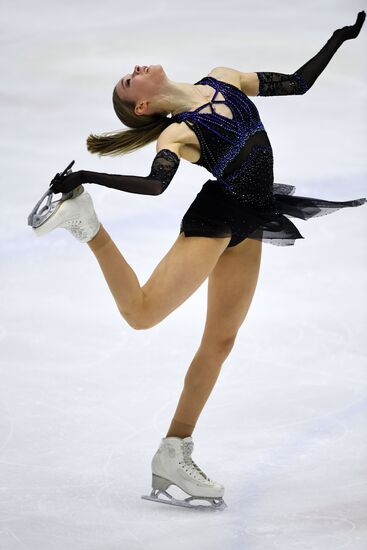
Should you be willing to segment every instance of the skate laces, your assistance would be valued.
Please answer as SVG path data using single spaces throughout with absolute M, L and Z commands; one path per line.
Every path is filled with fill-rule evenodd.
M 185 469 L 187 473 L 197 479 L 201 480 L 203 477 L 205 481 L 211 481 L 208 476 L 204 473 L 192 459 L 191 455 L 193 450 L 193 442 L 187 442 L 182 445 L 183 457 L 183 461 L 180 461 L 179 464 L 183 464 Z

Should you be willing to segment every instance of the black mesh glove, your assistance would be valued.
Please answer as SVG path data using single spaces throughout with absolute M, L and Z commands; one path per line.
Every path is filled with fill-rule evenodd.
M 365 10 L 358 13 L 356 21 L 354 25 L 346 26 L 340 29 L 337 29 L 333 34 L 341 40 L 341 43 L 347 40 L 357 38 L 363 25 L 366 15 Z
M 71 191 L 82 184 L 89 183 L 94 183 L 119 190 L 138 194 L 151 195 L 159 195 L 165 191 L 175 174 L 180 163 L 180 158 L 172 151 L 168 149 L 163 149 L 158 152 L 153 161 L 150 174 L 145 177 L 130 175 L 118 175 L 82 170 L 71 173 L 65 176 L 57 176 L 52 180 L 50 185 L 53 193 L 66 193 Z
M 286 74 L 270 72 L 257 72 L 259 80 L 259 96 L 282 95 L 292 95 L 303 94 L 310 88 L 321 73 L 325 68 L 335 53 L 344 41 L 357 37 L 365 20 L 366 13 L 362 10 L 358 15 L 354 25 L 348 26 L 335 30 L 331 37 L 320 51 L 310 60 L 292 74 Z

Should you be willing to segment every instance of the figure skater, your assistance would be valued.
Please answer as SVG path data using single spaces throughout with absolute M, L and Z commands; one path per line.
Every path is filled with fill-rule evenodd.
M 302 95 L 309 90 L 343 42 L 357 37 L 367 15 L 361 10 L 354 24 L 336 30 L 318 53 L 292 74 L 269 72 L 243 72 L 227 67 L 217 67 L 195 84 L 176 82 L 169 79 L 161 65 L 135 66 L 134 71 L 118 80 L 113 90 L 113 105 L 117 116 L 129 130 L 88 136 L 87 150 L 100 155 L 121 155 L 156 141 L 156 153 L 149 176 L 115 175 L 82 170 L 57 174 L 51 182 L 48 194 L 63 193 L 60 200 L 48 203 L 46 210 L 33 210 L 29 221 L 37 235 L 43 235 L 56 228 L 67 228 L 80 242 L 87 243 L 98 262 L 121 315 L 132 328 L 140 330 L 155 326 L 183 303 L 208 279 L 208 301 L 206 323 L 200 345 L 187 372 L 178 405 L 168 430 L 152 460 L 152 493 L 144 498 L 179 505 L 194 507 L 191 501 L 201 499 L 209 509 L 224 509 L 224 487 L 207 476 L 192 459 L 194 429 L 249 309 L 258 279 L 263 242 L 279 245 L 291 245 L 302 236 L 287 216 L 306 219 L 331 213 L 342 208 L 363 205 L 367 198 L 338 202 L 294 195 L 295 186 L 273 182 L 272 148 L 256 107 L 248 96 Z M 205 167 L 216 179 L 207 180 L 183 217 L 177 239 L 143 286 L 96 215 L 90 195 L 82 184 L 93 183 L 128 192 L 146 195 L 159 195 L 167 189 L 179 166 L 181 159 Z M 182 501 L 173 498 L 166 490 L 171 484 L 180 487 L 190 496 Z

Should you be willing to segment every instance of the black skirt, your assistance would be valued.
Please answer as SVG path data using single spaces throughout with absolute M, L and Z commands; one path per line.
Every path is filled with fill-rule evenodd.
M 254 204 L 241 202 L 235 197 L 225 193 L 220 183 L 216 180 L 207 180 L 182 218 L 180 229 L 180 233 L 184 232 L 185 236 L 232 237 L 227 247 L 233 247 L 245 239 L 250 238 L 276 245 L 294 245 L 295 240 L 304 238 L 294 224 L 286 216 L 307 220 L 310 218 L 329 214 L 342 208 L 360 206 L 366 202 L 366 198 L 362 198 L 348 201 L 331 201 L 315 198 L 294 195 L 295 186 L 275 183 L 273 185 L 273 195 L 269 203 L 260 207 Z

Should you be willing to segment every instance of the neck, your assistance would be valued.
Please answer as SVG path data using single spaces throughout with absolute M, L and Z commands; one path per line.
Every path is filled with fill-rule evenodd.
M 213 93 L 207 85 L 197 85 L 186 83 L 177 83 L 169 80 L 167 86 L 161 95 L 164 103 L 164 108 L 168 113 L 172 113 L 172 116 L 184 111 L 190 111 L 203 104 L 203 102 L 210 99 Z

